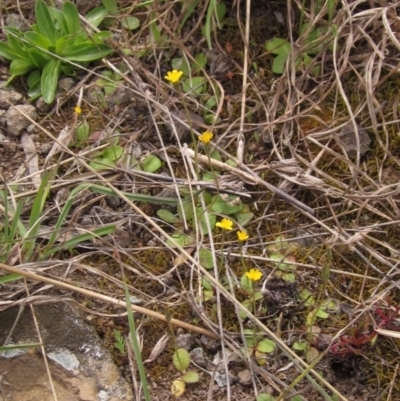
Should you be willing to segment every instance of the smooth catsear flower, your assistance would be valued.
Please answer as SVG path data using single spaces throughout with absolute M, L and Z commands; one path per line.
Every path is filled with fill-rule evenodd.
M 232 230 L 233 228 L 233 221 L 229 219 L 223 218 L 221 221 L 216 223 L 216 226 L 221 228 L 225 230 Z
M 166 80 L 174 84 L 174 83 L 178 83 L 183 73 L 183 71 L 173 70 L 172 71 L 168 71 L 166 76 L 165 77 Z
M 253 281 L 254 282 L 258 281 L 262 278 L 263 274 L 259 269 L 253 268 L 246 272 L 245 274 L 249 280 Z
M 246 231 L 239 231 L 237 232 L 238 240 L 241 241 L 246 241 L 249 237 L 249 236 Z
M 77 105 L 74 110 L 77 115 L 78 113 L 78 115 L 82 113 L 82 111 L 81 107 Z
M 211 141 L 213 137 L 213 133 L 209 131 L 205 131 L 199 136 L 199 140 L 205 144 L 207 144 Z

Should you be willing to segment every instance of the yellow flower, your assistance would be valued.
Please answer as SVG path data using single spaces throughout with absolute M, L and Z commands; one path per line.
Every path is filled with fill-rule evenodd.
M 237 232 L 238 240 L 241 241 L 246 241 L 249 237 L 249 236 L 246 231 L 239 231 Z
M 77 105 L 74 110 L 76 114 L 81 114 L 82 112 L 82 111 L 81 107 Z
M 216 226 L 226 230 L 232 230 L 233 228 L 233 221 L 229 219 L 223 218 L 220 222 L 216 223 Z
M 183 71 L 173 70 L 172 71 L 168 71 L 166 77 L 165 75 L 165 79 L 171 82 L 172 83 L 178 83 L 183 73 Z
M 253 268 L 246 272 L 245 274 L 249 280 L 254 281 L 254 282 L 258 281 L 262 278 L 263 274 L 259 269 Z
M 211 141 L 213 137 L 213 133 L 209 131 L 205 131 L 199 136 L 199 140 L 205 144 L 207 144 Z

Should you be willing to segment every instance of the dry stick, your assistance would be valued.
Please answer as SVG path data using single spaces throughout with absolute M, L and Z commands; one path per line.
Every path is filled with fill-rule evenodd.
M 216 168 L 227 171 L 243 179 L 244 181 L 253 185 L 261 185 L 265 186 L 274 193 L 278 195 L 293 205 L 307 213 L 314 215 L 314 210 L 271 184 L 262 179 L 255 174 L 251 174 L 247 172 L 214 159 L 210 159 L 203 155 L 197 155 L 198 161 L 203 163 L 210 164 L 210 163 Z M 190 149 L 186 149 L 190 157 L 194 158 L 194 152 Z
M 26 278 L 34 281 L 43 282 L 49 284 L 75 292 L 79 293 L 85 296 L 91 297 L 117 306 L 126 307 L 126 303 L 124 301 L 120 301 L 108 296 L 101 294 L 63 282 L 62 282 L 14 267 L 3 264 L 0 263 L 0 268 L 10 273 L 18 274 L 22 275 Z M 177 319 L 171 318 L 173 319 L 169 319 L 171 323 L 186 330 L 195 332 L 213 338 L 219 338 L 213 332 L 190 324 Z M 165 316 L 157 312 L 135 305 L 131 305 L 131 309 L 134 311 L 166 322 L 167 320 Z

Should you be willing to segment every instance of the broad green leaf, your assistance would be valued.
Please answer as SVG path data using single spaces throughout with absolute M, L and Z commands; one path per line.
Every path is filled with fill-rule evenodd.
M 257 350 L 260 352 L 266 353 L 270 353 L 274 351 L 276 347 L 276 344 L 271 340 L 268 339 L 264 339 L 257 343 Z
M 291 49 L 291 47 L 290 43 L 286 40 L 282 38 L 274 38 L 265 42 L 265 47 L 267 51 L 273 53 L 271 54 L 279 55 L 283 55 L 287 57 L 290 53 Z
M 185 371 L 189 366 L 190 362 L 190 356 L 188 352 L 186 349 L 180 348 L 174 352 L 173 359 L 173 363 L 176 369 L 181 372 Z
M 110 39 L 112 36 L 112 32 L 110 31 L 102 31 L 92 34 L 90 37 L 87 41 L 88 45 L 89 43 L 94 44 L 103 44 L 105 39 Z M 77 42 L 78 44 L 80 43 L 78 42 Z
M 184 57 L 178 57 L 180 58 L 176 58 L 172 59 L 171 64 L 172 69 L 179 70 L 177 71 L 182 71 L 184 76 L 190 76 L 190 69 L 189 65 L 187 61 Z
M 89 128 L 89 124 L 86 120 L 77 126 L 76 131 L 76 136 L 79 141 L 84 141 L 88 138 L 90 127 Z
M 319 308 L 316 313 L 316 316 L 322 319 L 327 319 L 329 317 L 329 313 L 328 313 L 323 310 Z
M 243 274 L 241 277 L 241 286 L 244 291 L 250 295 L 253 293 L 253 286 L 252 281 L 248 278 L 246 274 Z
M 260 395 L 259 393 L 256 399 L 256 401 L 275 401 L 275 398 L 272 396 L 268 394 L 262 393 Z
M 101 157 L 97 157 L 99 158 L 96 158 L 89 164 L 91 168 L 92 168 L 97 171 L 102 170 L 108 167 L 115 167 L 115 163 L 114 161 L 107 158 Z
M 31 44 L 40 48 L 43 49 L 50 51 L 50 49 L 54 49 L 55 48 L 51 41 L 41 34 L 36 32 L 30 31 L 28 31 L 24 33 L 24 35 L 25 39 L 29 41 Z
M 212 291 L 211 290 L 213 289 L 212 286 L 208 280 L 204 277 L 202 279 L 202 285 L 204 289 Z
M 52 19 L 55 23 L 55 26 L 58 32 L 60 33 L 57 37 L 58 39 L 63 36 L 68 34 L 68 29 L 66 21 L 64 15 L 62 11 L 56 8 L 50 6 L 49 11 L 50 15 Z
M 218 104 L 218 100 L 217 100 L 216 96 L 212 96 L 210 97 L 209 97 L 205 104 L 205 107 L 209 109 L 211 109 L 217 105 Z M 214 117 L 213 114 L 212 117 Z
M 194 215 L 194 210 L 193 205 L 191 200 L 187 199 L 185 199 L 182 203 L 182 207 L 179 203 L 177 210 L 178 215 L 179 217 L 182 221 L 186 218 L 188 220 L 190 220 Z
M 67 33 L 70 34 L 74 34 L 78 33 L 81 29 L 81 24 L 78 11 L 75 5 L 69 1 L 66 1 L 63 5 L 62 10 L 66 23 L 67 29 Z
M 214 214 L 210 214 L 210 213 L 205 214 L 202 206 L 201 206 L 197 208 L 196 207 L 196 212 L 199 224 L 204 235 L 208 235 L 209 231 L 207 225 L 207 220 L 208 220 L 211 232 L 215 226 L 216 221 L 216 217 Z
M 252 300 L 248 299 L 246 299 L 241 303 L 248 311 L 252 312 L 253 310 L 253 304 Z M 241 310 L 239 310 L 239 317 L 242 319 L 246 319 L 247 317 L 247 315 Z M 250 346 L 250 344 L 246 341 L 247 345 Z
M 109 46 L 102 44 L 92 44 L 84 43 L 74 45 L 64 50 L 61 55 L 71 61 L 78 62 L 78 63 L 85 62 L 89 62 L 100 59 L 114 52 Z
M 215 213 L 229 215 L 234 214 L 240 212 L 241 208 L 242 208 L 242 204 L 239 198 L 233 195 L 229 195 L 223 198 L 219 195 L 216 195 L 213 200 L 211 208 Z
M 41 91 L 44 101 L 49 104 L 54 100 L 55 93 L 57 88 L 58 81 L 60 74 L 61 59 L 54 59 L 49 61 L 43 70 L 41 78 Z
M 306 289 L 303 289 L 300 293 L 299 298 L 303 301 L 305 306 L 310 306 L 314 305 L 315 301 L 315 300 L 310 291 Z
M 202 266 L 206 269 L 208 270 L 213 269 L 214 266 L 212 254 L 211 250 L 207 249 L 200 249 L 199 252 L 199 261 L 201 265 Z
M 9 60 L 11 60 L 20 59 L 23 54 L 16 50 L 8 44 L 3 42 L 0 42 L 0 56 L 1 56 Z
M 290 283 L 294 283 L 296 280 L 296 276 L 292 273 L 284 273 L 282 276 L 282 277 L 286 282 Z
M 159 209 L 157 212 L 158 217 L 162 220 L 168 223 L 173 224 L 177 224 L 181 223 L 181 220 L 175 215 L 169 211 L 165 209 Z
M 129 17 L 124 17 L 121 22 L 123 27 L 126 29 L 131 30 L 131 31 L 136 29 L 139 28 L 140 24 L 140 22 L 138 18 L 133 16 L 127 16 Z
M 202 53 L 201 53 L 197 55 L 196 54 L 195 60 L 192 64 L 192 69 L 194 73 L 198 73 L 199 72 L 206 67 L 207 60 L 206 56 Z
M 118 7 L 116 1 L 117 0 L 102 0 L 102 3 L 103 5 L 109 13 L 117 12 L 118 11 Z
M 238 225 L 243 226 L 247 225 L 253 218 L 254 216 L 254 214 L 250 212 L 245 212 L 247 213 L 237 213 L 235 214 L 235 218 L 238 224 Z
M 162 162 L 157 156 L 153 155 L 148 155 L 143 162 L 143 169 L 145 172 L 152 173 L 156 171 L 162 166 Z
M 57 32 L 54 23 L 52 19 L 47 4 L 42 0 L 37 0 L 35 7 L 36 23 L 40 33 L 48 39 L 54 46 L 58 38 Z
M 101 154 L 101 156 L 110 160 L 115 161 L 119 160 L 123 154 L 124 150 L 124 148 L 118 145 L 111 145 L 113 146 L 108 146 Z
M 171 235 L 171 236 L 176 243 L 180 246 L 183 247 L 191 245 L 194 243 L 194 238 L 188 235 L 184 234 L 180 232 L 177 232 Z M 176 246 L 172 243 L 172 241 L 167 240 L 166 242 L 167 246 L 172 247 Z
M 64 36 L 57 40 L 55 48 L 55 53 L 58 54 L 62 54 L 64 51 L 74 45 L 74 37 L 72 37 L 68 35 L 69 36 Z
M 109 13 L 105 7 L 103 6 L 99 6 L 88 13 L 85 18 L 91 24 L 96 27 L 98 27 L 104 19 Z
M 317 349 L 313 347 L 309 347 L 305 354 L 306 360 L 309 364 L 310 363 L 316 358 L 319 356 L 319 353 Z
M 32 60 L 28 59 L 16 59 L 11 62 L 10 67 L 10 72 L 12 76 L 17 76 L 24 75 L 36 67 Z
M 285 69 L 285 65 L 288 57 L 289 56 L 285 54 L 281 54 L 279 55 L 278 55 L 274 58 L 272 66 L 272 71 L 276 74 L 283 74 L 283 73 Z
M 220 153 L 216 149 L 214 150 L 210 153 L 210 158 L 211 158 L 218 161 L 222 162 L 222 158 Z
M 186 372 L 181 378 L 185 383 L 195 383 L 199 381 L 199 375 L 197 372 L 193 371 L 188 371 L 190 372 Z
M 183 81 L 183 83 L 182 87 L 184 92 L 189 94 L 192 96 L 196 96 L 202 94 L 204 91 L 204 84 L 206 81 L 204 77 L 192 77 L 194 78 L 189 78 Z
M 42 51 L 36 48 L 32 48 L 27 51 L 28 56 L 38 69 L 43 70 L 46 65 L 50 60 L 50 57 L 46 57 L 48 56 Z
M 308 344 L 305 342 L 299 341 L 295 341 L 292 346 L 293 349 L 299 351 L 303 351 L 307 349 Z

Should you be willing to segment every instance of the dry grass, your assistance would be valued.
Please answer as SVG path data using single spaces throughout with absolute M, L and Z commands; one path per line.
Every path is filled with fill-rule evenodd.
M 302 389 L 312 399 L 317 399 L 298 375 L 307 374 L 314 390 L 321 386 L 342 400 L 351 395 L 338 374 L 338 368 L 359 374 L 359 380 L 367 385 L 373 399 L 398 399 L 400 388 L 395 379 L 398 370 L 399 306 L 398 258 L 398 183 L 400 178 L 398 99 L 399 32 L 396 8 L 363 2 L 341 2 L 333 21 L 338 28 L 330 50 L 326 45 L 305 71 L 296 71 L 295 60 L 305 49 L 297 45 L 283 76 L 274 76 L 267 69 L 273 58 L 262 50 L 264 41 L 274 35 L 285 36 L 300 44 L 296 32 L 300 2 L 277 3 L 275 12 L 283 12 L 286 22 L 277 33 L 270 25 L 262 26 L 256 16 L 275 6 L 248 1 L 246 5 L 228 4 L 230 16 L 243 30 L 228 26 L 221 31 L 216 29 L 212 39 L 215 47 L 224 50 L 227 42 L 232 43 L 236 74 L 230 82 L 217 82 L 204 71 L 210 91 L 214 83 L 220 92 L 214 125 L 204 126 L 215 133 L 213 148 L 237 163 L 235 169 L 192 152 L 192 140 L 179 135 L 179 125 L 191 126 L 176 115 L 183 108 L 202 115 L 205 109 L 203 98 L 188 96 L 162 79 L 177 54 L 190 60 L 207 46 L 200 32 L 201 16 L 206 14 L 208 2 L 199 2 L 197 18 L 180 30 L 179 4 L 169 2 L 136 9 L 142 27 L 132 35 L 122 31 L 113 43 L 117 55 L 104 63 L 116 72 L 123 64 L 127 71 L 117 85 L 129 91 L 130 101 L 112 109 L 90 101 L 88 94 L 99 69 L 87 70 L 79 84 L 37 125 L 41 142 L 59 144 L 50 157 L 41 157 L 39 173 L 57 171 L 41 224 L 51 227 L 65 200 L 60 191 L 90 180 L 111 189 L 120 201 L 116 207 L 109 204 L 111 198 L 85 190 L 77 197 L 72 211 L 66 219 L 64 228 L 87 230 L 82 218 L 90 214 L 91 228 L 114 222 L 119 227 L 114 237 L 100 238 L 49 260 L 22 263 L 18 243 L 2 269 L 24 275 L 28 282 L 4 289 L 0 310 L 21 304 L 53 302 L 57 288 L 69 288 L 81 302 L 80 293 L 105 305 L 124 305 L 120 268 L 127 273 L 131 295 L 141 300 L 142 308 L 134 307 L 151 320 L 143 319 L 144 353 L 161 337 L 172 329 L 156 322 L 174 317 L 174 323 L 192 331 L 193 317 L 208 336 L 219 338 L 223 360 L 228 361 L 227 351 L 238 349 L 243 342 L 243 328 L 257 327 L 277 343 L 279 349 L 264 369 L 248 358 L 241 362 L 254 371 L 252 392 L 260 392 L 267 382 L 278 396 Z M 204 188 L 195 173 L 198 165 L 203 172 L 218 169 L 222 173 L 214 188 L 240 193 L 256 215 L 246 228 L 251 238 L 241 252 L 235 235 L 224 236 L 216 228 L 209 237 L 195 231 L 195 245 L 185 248 L 166 245 L 174 228 L 157 218 L 156 206 L 132 201 L 125 193 L 161 196 L 168 190 L 174 198 L 183 187 L 195 193 Z M 160 175 L 142 174 L 121 163 L 111 171 L 97 173 L 88 164 L 105 141 L 78 147 L 72 142 L 77 119 L 69 126 L 66 138 L 55 138 L 71 117 L 81 89 L 83 114 L 94 130 L 107 131 L 109 136 L 118 136 L 128 155 L 140 147 L 164 160 L 163 173 L 171 179 L 168 183 Z M 336 378 L 323 375 L 290 347 L 296 339 L 307 338 L 306 318 L 311 309 L 300 301 L 297 294 L 308 288 L 319 302 L 332 298 L 339 308 L 314 324 L 322 333 L 312 342 L 325 364 L 336 369 Z M 235 286 L 245 269 L 256 267 L 263 271 L 263 299 L 258 309 L 243 322 L 238 316 L 243 298 Z M 285 299 L 288 289 L 276 276 L 276 266 L 267 247 L 281 235 L 298 247 L 292 253 L 296 279 L 293 292 Z M 7 178 L 11 201 L 35 195 L 31 176 L 22 168 Z M 213 270 L 206 270 L 199 262 L 198 249 L 212 249 L 216 263 Z M 216 290 L 212 302 L 200 302 L 202 276 L 207 278 Z M 53 287 L 51 295 L 30 295 L 30 279 Z M 156 18 L 164 43 L 148 42 L 149 31 Z M 361 154 L 362 130 L 353 130 L 361 125 L 373 142 Z M 340 131 L 348 126 L 353 146 L 350 150 Z M 231 287 L 223 287 L 220 279 L 227 273 L 232 279 Z M 171 360 L 171 352 L 159 357 L 159 367 Z M 306 14 L 316 25 L 324 17 Z M 321 75 L 312 76 L 311 68 L 318 64 Z M 369 335 L 378 332 L 378 340 L 371 346 Z M 121 235 L 129 237 L 128 246 L 121 246 Z M 130 57 L 121 52 L 122 48 L 132 49 Z M 283 290 L 274 295 L 272 283 Z M 39 241 L 36 258 L 45 243 Z M 95 301 L 89 313 L 97 314 Z M 144 58 L 135 57 L 141 51 L 146 51 Z M 254 62 L 260 68 L 250 73 Z M 232 366 L 225 362 L 226 373 Z

